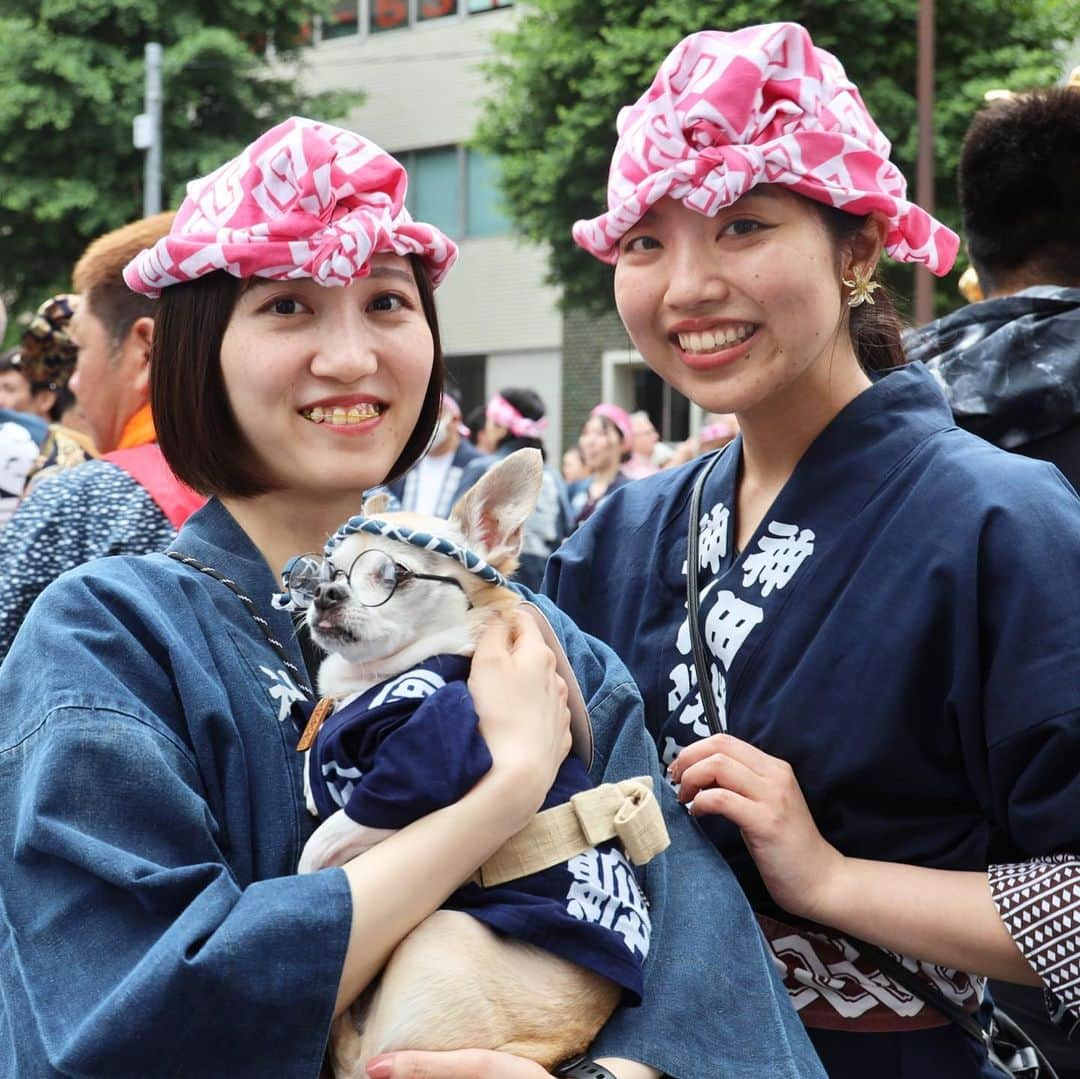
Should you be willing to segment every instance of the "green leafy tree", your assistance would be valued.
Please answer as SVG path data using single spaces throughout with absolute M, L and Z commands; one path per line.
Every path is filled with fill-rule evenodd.
M 574 247 L 568 231 L 575 220 L 594 216 L 604 207 L 607 169 L 615 139 L 614 122 L 619 107 L 634 101 L 647 86 L 663 56 L 686 34 L 704 28 L 734 29 L 757 23 L 797 20 L 807 27 L 818 45 L 838 55 L 876 120 L 893 142 L 895 159 L 913 185 L 917 152 L 917 0 L 883 0 L 854 6 L 847 0 L 757 0 L 742 2 L 667 0 L 534 0 L 514 29 L 496 38 L 496 56 L 487 69 L 492 86 L 477 135 L 479 145 L 502 158 L 504 196 L 512 219 L 524 235 L 551 248 L 549 279 L 564 289 L 564 305 L 598 312 L 611 307 L 611 270 Z M 936 215 L 956 229 L 959 220 L 954 179 L 961 139 L 986 90 L 996 88 L 1020 89 L 1053 84 L 1061 75 L 1064 44 L 1080 34 L 1080 5 L 1072 0 L 953 0 L 937 6 L 935 145 Z M 891 266 L 888 280 L 903 299 L 911 290 L 911 269 Z M 954 273 L 938 287 L 938 306 L 947 309 L 958 302 Z
M 166 206 L 178 205 L 188 180 L 214 169 L 269 125 L 295 112 L 332 119 L 343 114 L 359 95 L 304 95 L 299 83 L 300 50 L 313 14 L 326 5 L 322 0 L 97 0 L 0 0 L 0 267 L 0 286 L 13 317 L 8 339 L 20 332 L 16 317 L 68 283 L 72 265 L 91 239 L 142 215 L 143 153 L 132 146 L 132 120 L 144 107 L 144 46 L 149 41 L 163 44 L 163 199 Z M 278 59 L 270 64 L 265 57 L 267 41 L 273 41 Z

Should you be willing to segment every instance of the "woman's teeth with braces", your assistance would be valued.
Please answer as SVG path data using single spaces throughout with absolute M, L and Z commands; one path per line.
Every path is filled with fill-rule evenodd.
M 327 423 L 340 426 L 365 422 L 379 416 L 383 410 L 383 406 L 375 404 L 366 404 L 347 408 L 338 406 L 332 407 L 325 407 L 318 406 L 302 411 L 304 417 L 315 423 Z
M 687 352 L 697 352 L 706 353 L 716 351 L 721 348 L 728 347 L 750 336 L 756 329 L 755 324 L 748 323 L 738 327 L 732 327 L 699 333 L 680 333 L 676 335 L 680 348 Z

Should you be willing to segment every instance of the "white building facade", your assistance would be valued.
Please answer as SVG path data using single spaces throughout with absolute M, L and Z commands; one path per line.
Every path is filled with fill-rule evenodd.
M 329 118 L 370 138 L 404 162 L 410 174 L 409 207 L 416 217 L 437 224 L 461 246 L 460 260 L 437 294 L 442 343 L 450 374 L 461 390 L 467 412 L 504 386 L 530 386 L 548 405 L 549 427 L 544 440 L 555 460 L 562 441 L 562 319 L 557 307 L 558 291 L 544 283 L 546 251 L 513 235 L 500 206 L 495 162 L 469 147 L 486 88 L 479 66 L 490 54 L 490 35 L 511 25 L 516 13 L 508 0 L 343 0 L 317 30 L 302 76 L 309 90 L 361 90 L 366 100 L 344 117 Z

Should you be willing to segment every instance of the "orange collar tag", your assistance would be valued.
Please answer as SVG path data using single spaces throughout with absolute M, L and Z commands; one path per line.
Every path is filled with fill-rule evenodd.
M 333 710 L 335 702 L 333 698 L 325 697 L 319 700 L 314 709 L 301 735 L 296 748 L 298 752 L 305 752 L 310 748 L 323 724 Z

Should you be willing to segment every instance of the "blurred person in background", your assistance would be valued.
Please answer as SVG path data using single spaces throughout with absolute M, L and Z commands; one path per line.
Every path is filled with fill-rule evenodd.
M 91 440 L 85 433 L 68 428 L 62 421 L 73 411 L 74 399 L 67 385 L 75 366 L 77 351 L 67 331 L 78 297 L 64 294 L 50 298 L 37 309 L 18 346 L 0 355 L 0 392 L 0 410 L 0 527 L 8 522 L 22 497 L 38 482 L 52 474 L 85 462 L 96 454 Z
M 438 424 L 429 450 L 406 474 L 387 486 L 388 491 L 396 498 L 402 509 L 446 518 L 461 491 L 462 475 L 469 464 L 483 455 L 468 439 L 469 429 L 463 422 L 460 402 L 450 393 L 444 391 Z
M 585 464 L 580 445 L 576 442 L 564 451 L 562 462 L 562 473 L 564 481 L 568 487 L 588 477 L 588 470 Z
M 963 224 L 973 272 L 967 282 L 971 304 L 908 334 L 908 355 L 924 362 L 944 388 L 958 425 L 1009 451 L 1054 463 L 1075 488 L 1080 489 L 1080 115 L 1080 67 L 1066 86 L 1020 94 L 991 91 L 988 105 L 976 114 L 963 141 L 958 177 Z M 1063 1079 L 1080 1077 L 1080 1045 L 1047 1016 L 1041 989 L 995 981 L 990 986 L 994 999 L 1033 1037 Z
M 1080 486 L 1080 177 L 1080 72 L 1077 68 L 1069 85 L 1011 95 L 994 92 L 993 100 L 975 116 L 964 139 L 958 173 L 959 194 L 966 242 L 982 299 L 909 333 L 905 342 L 910 358 L 925 362 L 944 389 L 959 426 L 1009 451 L 1055 463 L 1074 487 Z
M 733 414 L 707 413 L 704 418 L 704 422 L 699 432 L 677 445 L 665 463 L 664 467 L 674 467 L 685 463 L 702 454 L 711 452 L 722 447 L 734 439 L 739 432 L 737 417 Z
M 467 437 L 472 444 L 483 454 L 491 454 L 495 448 L 493 440 L 489 437 L 486 426 L 487 422 L 486 405 L 481 404 L 470 410 L 464 421 L 469 433 Z
M 539 449 L 546 463 L 547 454 L 542 436 L 547 427 L 546 404 L 535 391 L 522 387 L 505 387 L 489 400 L 485 410 L 484 438 L 493 448 L 491 453 L 470 463 L 464 471 L 457 497 L 463 494 L 483 476 L 492 465 L 516 450 L 529 447 Z M 541 490 L 536 508 L 525 524 L 519 567 L 512 579 L 534 590 L 539 588 L 549 556 L 561 543 L 569 531 L 569 512 L 563 478 L 545 464 Z
M 639 479 L 653 474 L 660 469 L 654 456 L 659 440 L 659 435 L 648 413 L 641 409 L 630 416 L 631 428 L 631 456 L 622 466 L 622 470 L 629 479 Z
M 632 429 L 630 417 L 626 410 L 615 404 L 601 403 L 594 407 L 582 429 L 579 444 L 589 475 L 567 490 L 575 528 L 588 519 L 606 496 L 628 482 L 629 478 L 622 469 L 623 464 L 629 459 L 632 441 Z
M 67 329 L 79 355 L 70 384 L 93 431 L 96 446 L 105 455 L 44 479 L 23 499 L 5 528 L 0 553 L 0 663 L 4 659 L 25 614 L 39 593 L 62 572 L 104 555 L 148 553 L 164 549 L 188 515 L 206 501 L 177 480 L 158 449 L 149 402 L 149 359 L 156 302 L 129 290 L 122 277 L 124 265 L 167 233 L 174 214 L 164 213 L 134 223 L 100 237 L 89 246 L 74 268 L 73 282 L 82 299 Z

